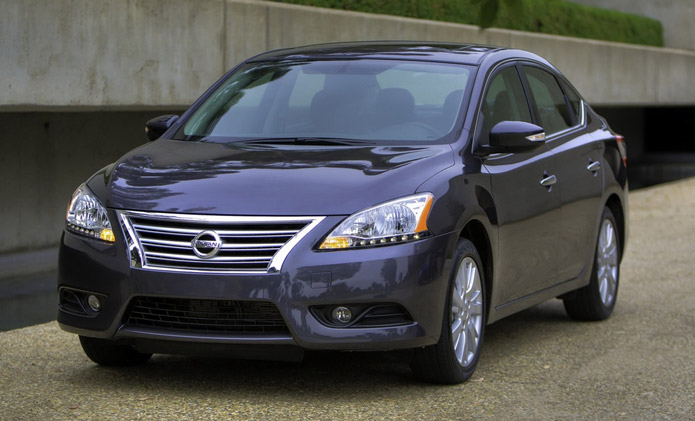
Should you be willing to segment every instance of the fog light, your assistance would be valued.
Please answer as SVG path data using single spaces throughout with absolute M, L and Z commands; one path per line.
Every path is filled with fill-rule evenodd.
M 88 306 L 89 304 L 90 309 L 96 312 L 100 311 L 101 307 L 101 303 L 99 299 L 94 295 L 89 295 L 87 298 Z
M 352 314 L 349 308 L 343 306 L 339 306 L 334 308 L 332 312 L 332 317 L 334 320 L 345 324 L 351 322 Z

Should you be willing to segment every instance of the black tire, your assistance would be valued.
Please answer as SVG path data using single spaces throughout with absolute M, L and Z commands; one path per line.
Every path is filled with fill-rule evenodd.
M 151 358 L 152 354 L 145 353 L 141 353 L 137 351 L 129 345 L 121 345 L 109 340 L 80 336 L 80 343 L 86 355 L 94 362 L 100 365 L 107 366 L 129 366 L 143 364 Z
M 610 208 L 605 208 L 602 215 L 595 251 L 592 271 L 589 284 L 563 299 L 564 307 L 571 318 L 582 321 L 598 321 L 607 319 L 611 315 L 616 304 L 619 284 L 620 240 L 617 222 Z M 613 245 L 616 254 L 611 256 L 615 261 L 614 273 L 612 265 L 606 266 L 606 255 L 601 249 L 602 236 L 606 223 L 613 227 Z M 605 286 L 613 293 L 609 294 L 602 293 L 601 288 L 602 280 L 607 275 L 606 282 L 614 286 Z M 614 282 L 610 281 L 614 277 Z
M 485 285 L 484 272 L 479 255 L 474 245 L 469 240 L 461 239 L 457 245 L 455 257 L 446 296 L 440 340 L 436 344 L 414 350 L 413 357 L 411 361 L 411 369 L 417 378 L 427 382 L 441 384 L 457 384 L 467 381 L 475 371 L 479 358 L 484 336 L 486 317 Z M 475 299 L 469 302 L 475 302 L 475 314 L 480 310 L 480 315 L 475 317 L 474 324 L 479 326 L 478 342 L 473 345 L 474 351 L 467 354 L 468 358 L 461 362 L 455 351 L 454 335 L 452 331 L 453 323 L 458 320 L 452 304 L 457 276 L 462 266 L 470 263 L 474 261 L 479 277 L 479 290 Z M 468 314 L 473 314 L 470 309 L 474 306 L 469 306 Z M 464 342 L 468 340 L 466 335 Z M 464 353 L 466 348 L 464 344 Z

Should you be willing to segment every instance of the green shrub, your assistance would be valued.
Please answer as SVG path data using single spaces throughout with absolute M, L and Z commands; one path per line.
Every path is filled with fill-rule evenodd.
M 646 17 L 577 4 L 562 0 L 522 0 L 522 14 L 510 9 L 506 2 L 502 1 L 493 26 L 501 28 L 618 42 L 658 46 L 663 46 L 663 30 L 660 22 Z M 288 3 L 383 14 L 478 25 L 480 21 L 480 0 L 272 0 Z

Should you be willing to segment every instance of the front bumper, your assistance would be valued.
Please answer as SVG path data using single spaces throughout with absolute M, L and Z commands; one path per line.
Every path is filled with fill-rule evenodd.
M 336 217 L 327 218 L 309 235 L 298 243 L 288 255 L 279 273 L 257 274 L 219 274 L 166 272 L 131 268 L 122 237 L 117 234 L 117 243 L 108 244 L 79 236 L 67 231 L 63 233 L 60 249 L 58 287 L 97 294 L 104 299 L 100 312 L 86 316 L 58 310 L 58 322 L 64 330 L 86 336 L 117 340 L 137 345 L 139 341 L 184 342 L 204 344 L 292 345 L 307 349 L 378 350 L 419 347 L 435 343 L 439 340 L 448 280 L 451 250 L 456 238 L 451 234 L 430 237 L 413 242 L 374 248 L 337 251 L 314 251 L 313 247 L 319 237 L 337 223 Z M 289 330 L 288 334 L 269 333 L 233 334 L 135 327 L 124 324 L 124 316 L 132 299 L 139 296 L 213 300 L 261 301 L 273 303 L 277 307 Z M 406 310 L 412 321 L 395 326 L 357 327 L 330 327 L 318 320 L 310 310 L 311 306 L 392 302 Z

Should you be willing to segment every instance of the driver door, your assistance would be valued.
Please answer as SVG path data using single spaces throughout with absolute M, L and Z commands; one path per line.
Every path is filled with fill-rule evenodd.
M 545 186 L 540 184 L 542 180 L 551 178 L 554 173 L 554 162 L 547 145 L 543 145 L 529 152 L 491 154 L 483 159 L 483 168 L 490 176 L 493 196 L 497 213 L 498 245 L 493 302 L 504 303 L 495 310 L 500 311 L 507 305 L 554 284 L 557 280 L 558 269 L 561 263 L 557 261 L 557 239 L 562 227 L 560 199 L 552 184 Z M 531 111 L 516 65 L 512 64 L 494 72 L 488 81 L 476 129 L 479 143 L 485 145 L 488 141 L 489 130 L 499 121 L 518 121 L 533 122 Z

